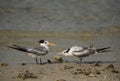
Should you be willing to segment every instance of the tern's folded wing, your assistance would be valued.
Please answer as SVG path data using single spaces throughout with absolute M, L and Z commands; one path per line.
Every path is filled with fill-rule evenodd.
M 73 52 L 77 53 L 85 51 L 85 50 L 89 48 L 85 47 L 81 47 L 75 46 L 71 48 L 73 51 Z
M 79 57 L 84 57 L 90 55 L 90 51 L 88 50 L 85 50 L 81 51 L 73 52 L 73 55 Z
M 45 55 L 49 52 L 48 51 L 45 47 L 37 47 L 33 49 L 29 49 L 28 52 L 28 53 L 32 53 L 38 55 Z

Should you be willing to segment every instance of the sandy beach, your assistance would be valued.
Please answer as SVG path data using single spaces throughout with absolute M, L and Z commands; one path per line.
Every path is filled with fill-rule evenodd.
M 13 67 L 9 67 L 9 65 L 4 65 L 3 63 L 0 67 L 0 80 L 3 81 L 120 81 L 120 64 L 118 63 L 107 63 L 105 64 L 98 62 L 94 63 L 90 63 L 92 64 L 86 63 L 79 64 L 73 63 L 48 63 L 41 65 L 33 64 L 27 63 L 29 64 L 24 63 L 18 64 L 17 65 Z

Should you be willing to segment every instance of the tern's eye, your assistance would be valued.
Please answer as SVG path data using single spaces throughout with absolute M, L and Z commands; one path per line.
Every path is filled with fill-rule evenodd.
M 49 42 L 46 41 L 43 43 L 47 44 Z
M 64 53 L 67 53 L 65 50 Z

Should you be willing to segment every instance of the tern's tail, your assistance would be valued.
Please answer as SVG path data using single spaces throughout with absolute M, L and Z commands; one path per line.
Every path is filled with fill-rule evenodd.
M 96 49 L 96 52 L 101 53 L 102 52 L 106 52 L 110 51 L 110 49 L 109 51 L 110 47 L 103 47 L 105 48 Z
M 12 46 L 7 46 L 10 48 L 15 49 L 20 51 L 27 52 L 29 50 L 27 48 L 18 46 L 13 44 Z

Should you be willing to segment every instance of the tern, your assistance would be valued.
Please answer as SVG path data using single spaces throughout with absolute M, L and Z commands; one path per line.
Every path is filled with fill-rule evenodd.
M 71 48 L 64 50 L 63 51 L 58 53 L 59 54 L 66 56 L 74 56 L 79 58 L 80 60 L 80 65 L 82 61 L 82 59 L 85 57 L 89 57 L 87 56 L 91 55 L 104 52 L 111 51 L 107 49 L 111 48 L 109 47 L 100 48 L 96 49 L 98 48 L 93 48 L 93 44 L 88 47 L 74 46 L 71 47 Z
M 22 47 L 14 44 L 11 46 L 7 46 L 10 48 L 14 49 L 27 53 L 27 55 L 32 57 L 32 59 L 33 57 L 35 61 L 36 59 L 36 63 L 39 64 L 38 62 L 38 58 L 40 58 L 40 64 L 42 64 L 41 56 L 43 56 L 47 54 L 48 54 L 49 50 L 49 46 L 55 46 L 56 44 L 48 42 L 49 41 L 43 40 L 39 40 L 41 41 L 38 41 L 40 45 L 41 46 L 35 47 L 32 49 L 33 48 Z

